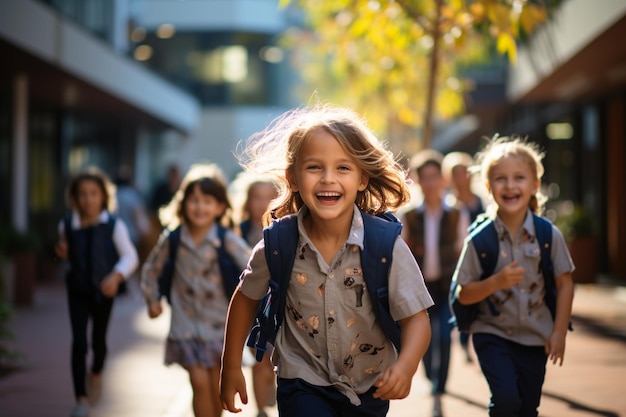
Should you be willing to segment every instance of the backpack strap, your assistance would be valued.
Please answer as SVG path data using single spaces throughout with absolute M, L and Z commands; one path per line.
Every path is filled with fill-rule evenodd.
M 479 280 L 485 279 L 492 275 L 497 263 L 499 247 L 499 243 L 497 233 L 492 219 L 479 216 L 470 226 L 468 230 L 470 233 L 468 237 L 473 243 L 480 262 L 482 273 Z M 461 333 L 468 333 L 472 323 L 475 319 L 478 313 L 480 302 L 468 305 L 462 304 L 458 301 L 458 297 L 461 287 L 458 283 L 455 275 L 451 281 L 449 295 L 449 305 L 452 315 L 449 322 L 458 328 Z M 486 302 L 492 315 L 499 315 L 499 313 L 487 297 Z
M 226 294 L 229 299 L 231 298 L 238 285 L 241 271 L 226 249 L 226 243 L 225 239 L 227 230 L 228 229 L 216 223 L 217 227 L 217 233 L 221 244 L 217 248 L 218 262 L 222 279 L 223 286 Z
M 556 312 L 556 288 L 553 264 L 551 258 L 552 234 L 552 224 L 544 218 L 533 214 L 533 218 L 536 237 L 540 248 L 541 268 L 544 280 L 545 293 L 544 294 L 544 300 L 554 320 Z
M 64 230 L 65 234 L 65 238 L 69 247 L 71 247 L 73 238 L 72 233 L 72 214 L 73 213 L 69 212 L 63 217 Z
M 470 236 L 476 250 L 482 270 L 480 280 L 483 280 L 492 275 L 496 267 L 499 253 L 499 241 L 493 220 L 491 219 L 484 219 L 481 223 L 476 225 Z M 499 313 L 489 299 L 485 299 L 492 315 L 499 315 Z
M 364 247 L 361 256 L 361 264 L 369 295 L 377 317 L 386 335 L 392 342 L 399 353 L 400 349 L 400 325 L 392 317 L 390 313 L 389 302 L 388 278 L 389 270 L 392 260 L 393 249 L 397 238 L 401 233 L 402 225 L 392 213 L 384 213 L 374 216 L 361 212 L 364 224 Z
M 167 239 L 168 239 L 169 249 L 169 254 L 168 258 L 164 264 L 161 274 L 158 280 L 159 294 L 166 297 L 169 304 L 170 302 L 171 289 L 175 265 L 176 257 L 180 240 L 180 226 L 169 232 Z
M 267 295 L 261 301 L 252 329 L 248 338 L 247 345 L 256 349 L 256 358 L 258 362 L 262 361 L 263 356 L 268 349 L 268 345 L 274 345 L 276 335 L 284 317 L 287 290 L 295 258 L 295 253 L 299 238 L 297 222 L 297 215 L 293 214 L 277 220 L 263 230 L 265 246 L 265 255 L 270 274 L 269 287 Z

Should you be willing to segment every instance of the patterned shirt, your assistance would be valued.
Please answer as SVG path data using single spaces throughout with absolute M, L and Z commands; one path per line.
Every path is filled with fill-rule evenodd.
M 493 293 L 489 299 L 500 315 L 492 315 L 486 302 L 480 303 L 480 310 L 477 319 L 471 326 L 471 333 L 490 333 L 523 345 L 532 346 L 541 346 L 545 344 L 554 328 L 551 314 L 544 300 L 545 287 L 541 266 L 541 260 L 539 244 L 536 238 L 532 214 L 529 209 L 524 222 L 515 236 L 511 236 L 500 219 L 496 218 L 494 222 L 499 241 L 499 254 L 494 274 L 515 260 L 525 271 L 524 278 L 520 284 Z M 479 280 L 482 273 L 480 262 L 473 244 L 468 237 L 455 274 L 460 285 L 464 285 Z M 561 232 L 554 226 L 552 226 L 551 258 L 553 263 L 555 280 L 563 274 L 574 271 L 574 266 Z
M 168 338 L 174 340 L 200 339 L 206 341 L 223 341 L 224 331 L 229 300 L 224 291 L 217 255 L 217 248 L 221 243 L 217 233 L 217 226 L 213 225 L 201 242 L 197 246 L 193 241 L 186 226 L 182 225 L 178 250 L 176 256 L 171 292 L 171 323 Z M 169 242 L 167 236 L 163 234 L 143 265 L 141 285 L 144 296 L 148 301 L 159 299 L 158 280 L 164 264 L 169 259 Z M 225 236 L 226 249 L 237 265 L 244 269 L 250 254 L 250 249 L 246 242 L 231 230 L 227 230 Z
M 303 225 L 303 219 L 309 211 L 304 207 L 298 214 L 299 243 L 287 293 L 285 318 L 278 335 L 272 360 L 278 367 L 278 377 L 283 378 L 300 378 L 316 386 L 332 386 L 348 397 L 353 404 L 360 405 L 358 396 L 371 388 L 377 376 L 398 358 L 394 348 L 377 321 L 364 279 L 361 264 L 361 252 L 363 248 L 364 228 L 360 212 L 355 205 L 350 233 L 347 241 L 329 266 L 310 240 Z M 433 305 L 433 301 L 427 291 L 419 267 L 405 242 L 399 236 L 393 248 L 393 259 L 389 274 L 389 296 L 390 312 L 395 321 L 407 318 Z M 255 248 L 248 268 L 245 272 L 241 286 L 242 293 L 252 299 L 261 299 L 268 290 L 269 272 L 264 253 L 264 244 L 262 240 Z

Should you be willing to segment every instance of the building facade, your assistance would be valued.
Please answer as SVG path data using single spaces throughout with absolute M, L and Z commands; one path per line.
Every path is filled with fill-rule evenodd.
M 584 236 L 588 242 L 580 256 L 575 243 L 570 247 L 578 270 L 574 275 L 580 282 L 606 278 L 626 284 L 626 171 L 620 166 L 626 158 L 626 32 L 626 3 L 619 0 L 592 2 L 584 0 L 564 0 L 552 18 L 527 43 L 520 45 L 518 62 L 504 69 L 500 64 L 489 68 L 483 79 L 477 73 L 477 89 L 470 96 L 468 120 L 470 128 L 463 131 L 451 140 L 444 134 L 438 144 L 443 150 L 460 149 L 473 153 L 480 149 L 482 137 L 496 134 L 525 136 L 541 145 L 546 155 L 544 161 L 546 172 L 544 179 L 545 191 L 550 200 L 546 214 L 562 227 L 568 238 L 580 242 Z
M 0 68 L 0 214 L 6 226 L 38 238 L 40 263 L 51 263 L 58 219 L 66 209 L 64 190 L 70 175 L 86 165 L 97 165 L 113 178 L 120 166 L 132 166 L 134 183 L 147 199 L 153 186 L 164 177 L 168 166 L 175 163 L 183 173 L 192 163 L 206 161 L 219 163 L 229 177 L 239 170 L 233 151 L 236 144 L 294 103 L 291 81 L 295 79 L 288 67 L 286 53 L 275 44 L 275 36 L 287 27 L 289 15 L 278 8 L 276 0 L 206 0 L 184 1 L 94 0 L 0 0 L 0 55 L 4 64 Z

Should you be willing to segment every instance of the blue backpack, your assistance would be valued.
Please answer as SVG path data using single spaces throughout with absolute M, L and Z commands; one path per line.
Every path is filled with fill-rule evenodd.
M 493 274 L 497 263 L 499 252 L 499 242 L 496 230 L 492 219 L 478 218 L 470 227 L 470 233 L 469 237 L 474 245 L 480 261 L 482 271 L 481 280 L 485 279 Z M 541 268 L 545 283 L 545 291 L 544 300 L 551 313 L 553 320 L 556 310 L 556 289 L 554 273 L 551 257 L 552 233 L 552 225 L 548 220 L 533 214 L 536 235 L 541 253 Z M 480 302 L 468 305 L 461 304 L 458 300 L 458 295 L 460 287 L 454 278 L 450 288 L 449 302 L 452 314 L 451 322 L 458 328 L 460 332 L 468 333 L 471 325 L 478 314 Z M 486 301 L 492 315 L 499 315 L 499 313 L 487 298 Z
M 225 292 L 228 298 L 231 298 L 239 282 L 239 278 L 242 271 L 237 265 L 225 248 L 225 235 L 227 229 L 220 225 L 217 225 L 218 236 L 221 244 L 217 249 L 218 262 Z M 163 267 L 162 272 L 158 280 L 159 294 L 166 297 L 167 301 L 170 302 L 171 289 L 177 252 L 180 240 L 180 226 L 169 233 L 168 239 L 169 245 L 169 256 Z
M 247 346 L 255 348 L 257 361 L 261 361 L 269 345 L 273 345 L 277 334 L 284 318 L 286 297 L 299 239 L 297 223 L 297 216 L 294 214 L 275 221 L 268 227 L 264 229 L 265 254 L 270 273 L 270 277 L 268 294 L 262 299 L 255 318 L 253 326 L 247 341 Z M 402 225 L 392 213 L 385 213 L 374 216 L 362 212 L 365 233 L 361 261 L 364 278 L 376 315 L 385 333 L 399 352 L 400 346 L 400 326 L 391 316 L 389 311 L 388 288 L 388 272 L 391 264 L 394 244 L 402 229 Z

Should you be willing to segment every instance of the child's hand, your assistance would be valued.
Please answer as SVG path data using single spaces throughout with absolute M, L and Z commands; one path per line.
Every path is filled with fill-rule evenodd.
M 246 382 L 241 368 L 235 368 L 229 369 L 222 367 L 220 381 L 220 396 L 222 408 L 232 413 L 238 413 L 242 411 L 242 409 L 235 406 L 235 395 L 238 394 L 243 404 L 248 404 L 248 399 L 246 387 Z
M 553 365 L 559 362 L 559 366 L 562 366 L 564 357 L 565 345 L 565 334 L 553 332 L 547 342 L 545 346 L 545 351 L 548 356 L 549 361 L 552 361 Z
M 519 284 L 523 280 L 524 276 L 525 268 L 517 266 L 517 261 L 514 261 L 504 267 L 500 272 L 494 275 L 497 288 L 499 290 L 511 287 Z
M 395 362 L 380 375 L 373 385 L 377 388 L 373 394 L 373 398 L 378 398 L 382 400 L 402 399 L 407 397 L 410 391 L 413 374 L 407 373 L 405 368 L 398 365 L 398 362 Z
M 119 285 L 123 279 L 123 276 L 118 272 L 112 272 L 105 277 L 102 281 L 100 285 L 100 290 L 104 296 L 110 298 L 114 297 L 117 293 Z
M 55 254 L 58 258 L 62 260 L 66 260 L 68 256 L 68 246 L 66 241 L 64 240 L 59 240 L 57 244 L 55 246 Z
M 148 302 L 148 314 L 151 319 L 157 318 L 162 312 L 162 308 L 161 304 L 159 300 L 153 300 Z

